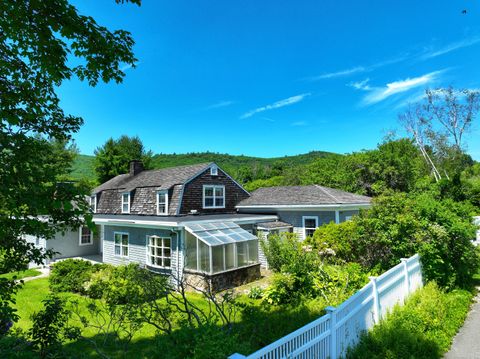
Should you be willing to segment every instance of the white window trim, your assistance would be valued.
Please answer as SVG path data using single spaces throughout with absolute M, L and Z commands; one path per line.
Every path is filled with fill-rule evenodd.
M 130 237 L 128 232 L 113 232 L 113 241 L 114 247 L 113 256 L 119 258 L 129 258 L 130 251 L 129 248 L 129 237 Z M 115 238 L 117 234 L 123 235 L 127 235 L 128 240 L 127 243 L 127 256 L 124 256 L 122 253 L 122 247 L 126 246 L 121 243 L 123 242 L 120 242 L 120 254 L 118 255 L 115 254 L 115 248 L 116 244 L 115 242 Z
M 203 185 L 203 192 L 202 199 L 203 209 L 220 209 L 225 208 L 226 201 L 226 197 L 225 186 L 223 185 Z M 208 208 L 205 204 L 205 192 L 206 188 L 210 188 L 211 186 L 213 189 L 213 206 L 208 206 Z M 216 206 L 215 204 L 216 200 L 215 189 L 217 188 L 222 188 L 223 190 L 223 206 Z
M 93 231 L 90 230 L 90 242 L 88 243 L 82 243 L 82 236 L 83 228 L 86 226 L 80 226 L 79 229 L 79 246 L 82 246 L 93 245 Z
M 97 209 L 97 196 L 96 194 L 91 196 L 90 197 L 90 205 L 92 212 L 92 213 L 96 213 Z
M 146 238 L 146 262 L 149 267 L 151 267 L 163 269 L 172 269 L 172 257 L 173 259 L 172 252 L 172 237 L 165 236 L 151 235 L 147 235 Z M 153 237 L 164 239 L 169 239 L 170 241 L 170 266 L 159 266 L 151 263 L 150 261 L 151 257 L 150 252 L 150 238 Z M 163 257 L 166 258 L 168 257 Z
M 318 228 L 319 221 L 319 217 L 317 216 L 302 216 L 302 220 L 303 230 L 304 238 L 308 238 L 307 237 L 306 233 L 307 229 L 305 225 L 305 220 L 310 219 L 314 219 L 315 221 L 315 229 Z M 312 229 L 310 226 L 308 229 Z
M 210 175 L 213 176 L 218 176 L 218 167 L 216 166 L 212 166 L 210 169 Z
M 156 197 L 157 201 L 156 202 L 156 209 L 157 215 L 168 215 L 169 211 L 169 200 L 168 191 L 166 190 L 159 190 L 161 191 L 157 191 Z M 165 194 L 165 212 L 159 212 L 159 195 L 161 194 Z
M 123 192 L 121 195 L 121 212 L 126 214 L 130 213 L 130 206 L 131 196 L 130 192 Z M 128 194 L 128 202 L 124 202 L 124 195 Z M 126 211 L 124 211 L 124 204 L 127 204 L 128 206 L 128 210 Z

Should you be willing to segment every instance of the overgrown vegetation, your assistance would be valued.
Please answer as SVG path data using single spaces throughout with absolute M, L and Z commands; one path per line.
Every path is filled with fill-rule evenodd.
M 429 282 L 424 288 L 419 290 L 409 298 L 404 306 L 396 306 L 388 317 L 370 331 L 361 337 L 359 344 L 347 354 L 347 358 L 369 359 L 376 358 L 429 358 L 433 359 L 440 358 L 448 351 L 454 336 L 463 323 L 471 303 L 472 293 L 465 290 L 454 290 L 446 293 L 433 282 Z
M 398 193 L 393 193 L 376 198 L 372 209 L 361 213 L 350 221 L 339 224 L 329 224 L 318 228 L 310 241 L 315 248 L 321 252 L 332 251 L 335 255 L 329 258 L 332 263 L 354 262 L 359 263 L 366 269 L 386 270 L 397 264 L 401 258 L 406 258 L 418 252 L 421 256 L 424 276 L 426 280 L 434 280 L 444 288 L 467 287 L 471 284 L 471 278 L 478 268 L 479 262 L 471 240 L 475 237 L 476 227 L 472 224 L 473 206 L 469 204 L 441 198 L 440 194 L 430 193 L 410 195 Z

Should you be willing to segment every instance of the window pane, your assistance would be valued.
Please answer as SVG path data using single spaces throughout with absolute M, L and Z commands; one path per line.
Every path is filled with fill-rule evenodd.
M 124 234 L 123 236 L 122 234 L 122 244 L 124 245 L 128 245 L 128 235 Z
M 163 266 L 166 267 L 171 267 L 171 260 L 169 258 L 165 258 L 164 261 Z
M 129 199 L 129 195 L 127 194 L 123 194 L 122 198 L 123 202 L 127 202 L 128 204 Z
M 213 268 L 213 272 L 219 272 L 224 270 L 224 259 L 223 254 L 224 246 L 214 246 L 216 247 L 212 247 L 212 252 Z
M 204 190 L 204 195 L 207 196 L 213 196 L 213 187 L 205 187 Z
M 122 246 L 122 255 L 124 256 L 128 256 L 128 247 Z
M 120 246 L 116 245 L 115 246 L 115 255 L 119 256 L 120 254 Z
M 129 205 L 127 204 L 123 204 L 122 208 L 122 212 L 129 212 Z
M 304 223 L 305 228 L 315 228 L 316 226 L 316 220 L 314 219 L 305 219 L 305 225 Z
M 252 241 L 249 241 L 248 243 L 249 255 L 248 261 L 250 264 L 257 263 L 258 263 L 258 241 L 256 240 Z
M 189 269 L 197 270 L 197 250 L 196 245 L 197 241 L 196 237 L 195 237 L 189 233 L 186 233 L 186 259 L 185 257 L 186 262 L 185 267 Z
M 163 246 L 167 248 L 170 248 L 171 246 L 170 242 L 170 238 L 164 238 L 163 241 Z
M 237 243 L 237 263 L 239 267 L 247 264 L 247 246 L 246 242 L 239 242 L 241 243 Z
M 164 250 L 164 252 L 163 256 L 166 257 L 170 257 L 171 255 L 170 249 L 168 248 L 164 248 L 163 252 Z
M 198 241 L 198 243 L 200 251 L 200 270 L 206 272 L 210 272 L 210 261 L 209 248 L 206 244 L 201 241 Z
M 220 197 L 224 196 L 223 195 L 223 192 L 224 188 L 222 187 L 215 187 L 215 196 Z
M 121 241 L 121 234 L 115 234 L 114 236 L 115 244 L 119 244 Z
M 314 229 L 307 229 L 306 228 L 305 233 L 307 237 L 309 236 L 313 236 L 313 235 L 315 231 Z
M 215 206 L 219 207 L 223 207 L 224 205 L 224 199 L 222 198 L 216 198 L 215 201 Z
M 226 269 L 231 269 L 235 267 L 235 251 L 234 253 L 235 248 L 235 244 L 232 243 L 232 244 L 225 245 L 226 265 Z
M 158 196 L 158 202 L 161 203 L 165 203 L 166 201 L 166 193 L 159 193 Z
M 212 207 L 214 202 L 213 203 L 213 198 L 205 198 L 205 207 Z

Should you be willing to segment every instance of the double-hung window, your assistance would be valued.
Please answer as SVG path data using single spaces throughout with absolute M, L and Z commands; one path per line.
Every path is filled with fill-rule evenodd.
M 225 208 L 225 187 L 222 185 L 203 185 L 203 208 Z
M 92 213 L 96 213 L 97 201 L 97 197 L 96 195 L 92 195 L 90 198 L 90 206 Z
M 130 213 L 130 193 L 128 192 L 124 193 L 122 193 L 122 213 Z
M 157 194 L 157 215 L 167 215 L 168 213 L 168 192 L 166 191 L 158 191 Z
M 157 267 L 167 268 L 171 268 L 171 238 L 167 237 L 161 237 L 152 235 L 154 236 L 147 236 L 147 242 L 148 246 L 147 251 L 147 261 L 149 265 Z
M 128 257 L 128 247 L 129 237 L 128 233 L 124 233 L 116 232 L 114 234 L 114 252 L 115 256 L 126 257 Z
M 304 234 L 305 238 L 308 237 L 313 236 L 313 235 L 315 231 L 318 226 L 318 217 L 316 216 L 303 216 L 303 220 Z
M 87 245 L 92 245 L 93 243 L 93 234 L 89 227 L 87 226 L 81 226 L 79 230 L 79 244 L 80 246 Z

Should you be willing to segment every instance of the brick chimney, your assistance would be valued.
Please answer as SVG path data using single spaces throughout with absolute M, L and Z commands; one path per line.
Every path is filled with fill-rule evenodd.
M 144 168 L 143 164 L 141 160 L 132 160 L 131 162 L 130 160 L 129 166 L 130 170 L 129 171 L 130 175 L 134 176 L 138 174 L 144 170 Z

